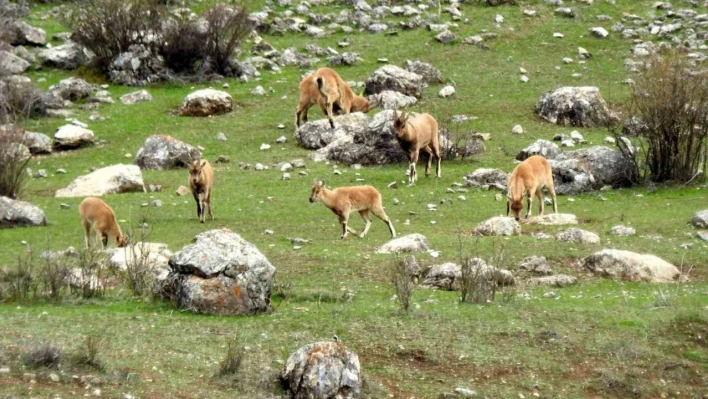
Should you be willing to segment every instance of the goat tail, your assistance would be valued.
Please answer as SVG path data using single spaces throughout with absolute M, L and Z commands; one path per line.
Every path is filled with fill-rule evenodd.
M 316 81 L 318 89 L 322 95 L 326 97 L 324 79 L 322 76 L 318 76 L 316 79 Z

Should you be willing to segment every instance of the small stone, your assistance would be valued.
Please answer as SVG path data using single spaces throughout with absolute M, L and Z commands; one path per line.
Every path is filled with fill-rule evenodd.
M 157 207 L 161 207 L 163 206 L 163 202 L 160 200 L 156 200 L 158 199 L 151 201 L 152 206 Z
M 260 170 L 264 170 L 265 169 L 264 165 L 260 163 L 256 163 L 254 167 L 254 169 L 260 171 Z
M 45 169 L 41 169 L 34 173 L 33 177 L 36 178 L 46 178 L 48 175 L 46 170 Z
M 291 178 L 291 177 L 290 173 L 284 172 L 286 173 L 282 173 L 281 178 L 283 180 L 290 180 Z
M 516 134 L 520 134 L 524 133 L 523 127 L 520 125 L 515 125 L 512 129 L 512 133 Z
M 341 175 L 343 173 L 340 170 L 336 169 L 333 172 L 333 174 L 337 175 Z
M 568 64 L 573 63 L 574 60 L 572 58 L 567 57 L 563 58 L 563 64 Z
M 390 183 L 386 186 L 388 187 L 386 188 L 393 189 L 397 188 L 397 182 L 395 181 Z
M 230 162 L 230 158 L 229 157 L 224 155 L 220 155 L 216 160 L 215 163 L 219 164 L 224 163 L 228 163 Z
M 299 175 L 304 176 L 308 176 L 308 173 L 305 171 L 299 171 Z
M 614 235 L 623 237 L 636 235 L 636 230 L 633 228 L 621 225 L 613 226 L 610 232 Z
M 398 205 L 400 204 L 400 200 L 396 199 L 398 198 L 393 198 L 392 202 L 393 202 L 394 205 Z
M 616 144 L 616 140 L 612 137 L 608 137 L 610 136 L 606 137 L 605 138 L 603 142 L 603 143 L 608 144 Z
M 65 174 L 68 172 L 64 169 L 60 168 L 55 171 L 56 174 Z
M 266 93 L 265 89 L 261 86 L 260 85 L 250 91 L 251 94 L 253 95 L 257 95 L 261 96 L 266 95 Z
M 276 142 L 280 144 L 283 144 L 287 142 L 287 138 L 284 136 L 280 136 L 280 137 L 276 139 Z
M 179 186 L 177 190 L 176 189 L 176 194 L 179 196 L 185 196 L 189 194 L 190 192 L 189 188 L 188 188 L 184 186 Z
M 263 234 L 266 235 L 270 235 L 274 234 L 274 231 L 269 229 L 266 229 Z
M 48 376 L 51 381 L 56 382 L 60 382 L 60 378 L 58 374 L 54 373 L 52 373 Z
M 439 96 L 443 98 L 449 97 L 454 95 L 455 93 L 455 88 L 452 86 L 450 84 L 439 91 Z
M 219 132 L 216 139 L 223 142 L 227 141 L 227 137 L 226 136 L 223 132 Z
M 260 147 L 260 150 L 267 150 L 271 148 L 272 147 L 268 144 L 262 143 Z
M 557 294 L 555 292 L 551 291 L 544 293 L 543 297 L 546 298 L 550 298 L 552 299 L 557 297 Z
M 465 388 L 459 387 L 457 388 L 456 388 L 454 392 L 457 398 L 458 397 L 467 398 L 476 397 L 478 396 L 477 392 L 473 390 Z
M 495 196 L 495 201 L 502 201 L 503 199 L 503 195 L 501 193 L 497 193 Z
M 496 14 L 495 18 L 495 22 L 499 24 L 503 23 L 504 21 L 504 17 L 502 15 L 498 14 Z
M 520 77 L 520 81 L 523 83 L 525 83 L 529 81 L 529 80 L 528 76 L 524 75 L 521 75 Z
M 60 209 L 69 209 L 70 207 L 69 205 L 65 203 L 61 203 L 60 205 Z
M 606 38 L 609 34 L 609 33 L 605 28 L 599 27 L 594 27 L 590 29 L 590 30 L 593 35 L 599 38 Z
M 553 35 L 554 38 L 564 38 L 564 34 L 557 32 L 556 31 Z
M 0 370 L 0 374 L 9 374 L 10 372 L 10 368 L 8 367 L 1 367 Z

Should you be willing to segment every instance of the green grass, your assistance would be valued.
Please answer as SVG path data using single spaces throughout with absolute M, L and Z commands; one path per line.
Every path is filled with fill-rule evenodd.
M 16 358 L 30 347 L 49 341 L 71 352 L 87 333 L 98 331 L 105 337 L 103 395 L 112 398 L 129 392 L 140 397 L 268 398 L 280 392 L 274 380 L 288 354 L 301 346 L 337 334 L 360 358 L 367 382 L 367 397 L 433 398 L 460 385 L 474 389 L 484 397 L 530 397 L 536 388 L 541 398 L 626 397 L 637 387 L 642 397 L 705 395 L 708 352 L 705 341 L 708 300 L 708 246 L 696 240 L 687 220 L 707 203 L 706 189 L 695 186 L 621 189 L 586 195 L 560 198 L 559 211 L 578 215 L 582 228 L 600 234 L 601 245 L 576 245 L 532 238 L 536 230 L 554 234 L 560 227 L 523 226 L 522 237 L 474 240 L 469 234 L 480 221 L 505 212 L 505 203 L 495 201 L 493 191 L 469 190 L 463 202 L 445 189 L 479 167 L 495 167 L 510 171 L 517 151 L 535 140 L 574 130 L 543 122 L 533 115 L 533 106 L 543 92 L 567 85 L 595 85 L 612 105 L 619 106 L 628 98 L 623 62 L 632 43 L 613 34 L 604 41 L 589 36 L 590 26 L 610 27 L 625 12 L 646 16 L 652 1 L 618 0 L 616 7 L 599 0 L 592 6 L 581 6 L 579 19 L 553 17 L 552 8 L 541 1 L 520 2 L 537 8 L 539 18 L 522 17 L 521 7 L 462 6 L 470 24 L 460 23 L 456 44 L 440 45 L 431 32 L 421 29 L 389 37 L 353 33 L 349 49 L 365 59 L 358 65 L 338 69 L 344 79 L 363 81 L 378 65 L 376 59 L 384 56 L 397 66 L 416 58 L 439 67 L 446 81 L 456 82 L 457 97 L 442 100 L 436 96 L 442 85 L 428 87 L 415 110 L 429 112 L 442 122 L 459 113 L 480 118 L 460 125 L 465 129 L 491 133 L 486 153 L 472 160 L 443 162 L 442 179 L 422 178 L 415 187 L 384 188 L 392 181 L 405 181 L 404 164 L 355 170 L 339 164 L 342 175 L 333 175 L 334 166 L 307 161 L 307 178 L 292 172 L 293 180 L 281 181 L 278 170 L 240 170 L 239 162 L 273 164 L 309 155 L 293 140 L 292 129 L 301 70 L 288 66 L 281 75 L 262 70 L 262 79 L 244 84 L 226 78 L 237 107 L 233 113 L 212 118 L 183 118 L 175 113 L 183 98 L 197 87 L 220 87 L 222 83 L 149 86 L 154 101 L 128 107 L 117 99 L 136 88 L 109 87 L 117 104 L 100 106 L 106 121 L 88 123 L 104 145 L 35 159 L 30 168 L 48 170 L 50 178 L 29 180 L 25 199 L 45 209 L 49 224 L 43 228 L 0 230 L 0 264 L 11 266 L 28 247 L 38 251 L 84 245 L 77 209 L 81 199 L 54 199 L 54 192 L 95 167 L 131 162 L 147 136 L 164 133 L 205 149 L 204 155 L 212 161 L 221 154 L 231 157 L 231 164 L 215 166 L 214 221 L 199 225 L 193 200 L 173 194 L 179 185 L 186 185 L 187 171 L 144 171 L 145 184 L 162 184 L 163 192 L 105 196 L 126 229 L 147 217 L 152 241 L 167 243 L 174 252 L 208 229 L 228 227 L 255 244 L 277 268 L 277 280 L 292 283 L 293 296 L 287 301 L 275 296 L 273 313 L 252 317 L 216 317 L 181 313 L 167 304 L 132 300 L 124 289 L 112 290 L 105 299 L 88 301 L 71 299 L 61 305 L 0 303 L 0 353 L 10 360 L 11 374 L 0 374 L 0 390 L 23 397 L 84 392 L 78 384 L 22 383 L 23 370 Z M 510 268 L 527 255 L 547 256 L 554 271 L 579 276 L 580 286 L 554 290 L 561 299 L 543 299 L 544 288 L 529 291 L 531 298 L 478 306 L 459 304 L 457 293 L 416 289 L 410 314 L 399 312 L 386 271 L 392 259 L 374 252 L 389 236 L 384 224 L 376 220 L 366 240 L 351 237 L 341 242 L 336 218 L 324 206 L 307 202 L 313 178 L 325 178 L 330 186 L 351 185 L 359 178 L 381 189 L 387 211 L 400 235 L 421 232 L 441 254 L 436 260 L 423 253 L 417 257 L 421 267 L 458 259 L 458 239 L 462 236 L 464 249 L 490 257 L 494 248 L 504 247 Z M 576 268 L 576 261 L 596 250 L 608 247 L 655 254 L 690 272 L 690 283 L 663 288 L 669 300 L 659 301 L 656 286 L 605 281 L 586 276 Z M 236 330 L 240 341 L 249 347 L 241 374 L 233 381 L 213 377 Z M 297 34 L 264 38 L 278 49 L 309 44 L 335 48 L 343 33 L 316 39 Z M 486 50 L 462 44 L 461 39 L 486 29 L 498 34 Z M 40 69 L 29 74 L 45 88 L 75 73 Z M 60 119 L 28 120 L 24 128 L 49 134 L 66 122 Z M 63 30 L 55 21 L 38 18 L 49 6 L 37 6 L 30 20 L 53 33 Z M 580 45 L 595 55 L 584 64 L 562 65 L 562 57 L 574 58 Z M 608 234 L 616 223 L 635 227 L 638 236 L 622 238 Z M 607 133 L 602 129 L 581 129 L 591 143 L 600 144 Z M 300 237 L 314 240 L 296 252 L 286 237 Z M 257 85 L 276 90 L 263 98 L 248 94 Z M 449 198 L 454 201 L 430 213 L 425 206 Z M 518 67 L 529 70 L 529 83 L 519 83 Z M 87 122 L 90 112 L 76 108 L 74 117 Z M 164 207 L 141 207 L 153 198 L 163 200 Z M 500 29 L 492 24 L 497 12 L 506 18 Z M 612 15 L 613 22 L 595 22 L 598 14 Z M 513 125 L 521 124 L 527 133 L 511 135 Z M 348 290 L 355 295 L 351 302 L 337 300 Z M 344 7 L 328 6 L 317 10 L 337 12 Z M 226 143 L 216 141 L 218 131 L 229 137 Z M 284 145 L 273 142 L 283 134 L 289 139 Z M 273 145 L 269 151 L 259 151 L 261 142 Z M 553 31 L 565 33 L 564 39 L 553 39 Z M 66 175 L 53 174 L 58 167 L 68 170 Z M 353 214 L 354 228 L 364 224 Z M 679 246 L 688 241 L 695 245 L 687 250 Z M 70 377 L 74 366 L 66 363 L 65 370 Z M 310 118 L 322 117 L 314 107 Z

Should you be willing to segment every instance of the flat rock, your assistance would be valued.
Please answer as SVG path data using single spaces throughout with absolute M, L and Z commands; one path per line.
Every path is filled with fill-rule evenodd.
M 497 217 L 493 217 L 477 225 L 473 232 L 477 235 L 488 236 L 506 236 L 521 235 L 521 228 L 518 222 L 513 217 L 503 217 L 499 216 Z
M 691 221 L 691 225 L 692 225 L 697 228 L 708 228 L 708 208 L 707 210 L 703 210 L 698 212 L 692 217 Z
M 226 113 L 232 111 L 232 98 L 230 94 L 222 91 L 211 89 L 202 89 L 189 94 L 185 99 L 180 107 L 180 115 L 184 116 L 201 117 L 211 116 Z
M 377 253 L 397 253 L 420 252 L 424 252 L 429 250 L 429 245 L 426 237 L 421 234 L 415 233 L 393 239 L 383 245 L 378 249 Z
M 135 162 L 141 169 L 154 170 L 163 170 L 188 167 L 194 159 L 201 159 L 201 154 L 198 149 L 175 138 L 165 135 L 154 135 L 147 138 L 144 144 L 138 151 L 136 155 Z
M 577 216 L 572 214 L 554 213 L 550 214 L 546 214 L 542 216 L 538 216 L 532 217 L 526 220 L 526 223 L 532 224 L 547 225 L 571 225 L 578 224 Z
M 25 131 L 23 134 L 23 143 L 28 147 L 29 151 L 33 154 L 47 154 L 52 152 L 52 142 L 50 137 L 46 135 L 41 133 Z
M 168 245 L 163 243 L 139 242 L 137 243 L 131 243 L 127 246 L 122 248 L 113 248 L 107 249 L 108 260 L 108 264 L 122 271 L 126 271 L 129 265 L 133 265 L 137 262 L 144 262 L 145 265 L 155 278 L 162 280 L 166 278 L 170 270 L 168 265 L 169 259 L 172 255 L 168 248 Z
M 97 91 L 97 86 L 90 84 L 84 80 L 79 78 L 72 77 L 59 81 L 57 84 L 50 87 L 50 91 L 55 91 L 65 100 L 75 101 L 89 97 L 92 94 Z
M 14 45 L 23 45 L 42 46 L 47 43 L 46 33 L 43 29 L 32 26 L 25 22 L 20 20 L 15 20 L 11 30 L 14 30 L 14 37 L 11 44 Z
M 465 176 L 465 186 L 470 187 L 477 187 L 488 186 L 497 188 L 501 190 L 506 189 L 508 178 L 507 173 L 499 169 L 484 168 L 480 168 Z
M 0 227 L 40 226 L 46 225 L 46 217 L 43 211 L 38 207 L 27 202 L 12 199 L 4 196 L 0 196 Z
M 423 80 L 422 76 L 394 65 L 386 65 L 376 70 L 367 80 L 365 93 L 368 95 L 375 94 L 387 90 L 397 91 L 406 95 L 420 98 L 422 94 Z
M 673 265 L 656 256 L 648 254 L 640 254 L 628 251 L 611 249 L 605 249 L 589 256 L 583 259 L 581 267 L 597 275 L 618 280 L 641 282 L 670 282 L 677 281 L 682 273 Z
M 577 284 L 578 281 L 576 277 L 567 275 L 553 275 L 551 276 L 538 277 L 525 280 L 525 283 L 530 286 L 547 286 L 559 288 L 563 288 L 569 286 Z
M 61 126 L 54 135 L 54 148 L 59 150 L 74 149 L 84 145 L 93 143 L 95 137 L 93 131 L 71 124 L 66 124 L 68 125 Z
M 586 127 L 606 127 L 611 126 L 618 122 L 618 117 L 608 106 L 602 97 L 597 87 L 587 86 L 583 87 L 563 87 L 551 92 L 544 93 L 535 106 L 535 114 L 549 122 L 564 126 L 569 124 L 573 126 Z
M 70 41 L 64 44 L 50 48 L 41 50 L 38 54 L 39 59 L 44 66 L 55 68 L 73 70 L 83 65 L 87 65 L 95 57 L 92 53 L 75 42 Z
M 550 275 L 553 273 L 550 267 L 546 258 L 542 256 L 530 256 L 525 258 L 519 263 L 518 268 L 521 270 L 525 270 L 534 273 L 542 275 Z
M 421 285 L 428 288 L 433 288 L 451 291 L 459 291 L 462 278 L 462 266 L 454 263 L 443 263 L 445 264 L 435 265 L 429 268 Z M 515 281 L 514 277 L 510 271 L 497 268 L 487 264 L 482 258 L 473 258 L 469 260 L 470 266 L 476 269 L 476 273 L 484 275 L 487 280 L 492 281 L 499 285 L 513 285 Z
M 30 66 L 31 64 L 25 60 L 7 51 L 1 50 L 0 53 L 0 76 L 16 75 L 24 73 Z
M 67 188 L 61 189 L 56 192 L 55 197 L 77 197 L 100 196 L 108 194 L 116 194 L 126 192 L 146 192 L 141 171 L 139 167 L 135 165 L 128 165 L 118 164 L 98 169 L 87 175 L 81 176 L 74 180 Z
M 627 236 L 632 236 L 636 235 L 636 231 L 634 228 L 621 225 L 617 225 L 617 226 L 612 227 L 610 233 L 616 236 L 626 237 Z
M 557 241 L 575 243 L 588 243 L 595 244 L 600 242 L 600 237 L 595 233 L 576 228 L 570 228 L 566 230 L 555 235 L 555 240 Z
M 152 97 L 150 93 L 146 90 L 141 90 L 133 92 L 124 95 L 119 98 L 123 104 L 130 105 L 142 102 L 152 101 Z

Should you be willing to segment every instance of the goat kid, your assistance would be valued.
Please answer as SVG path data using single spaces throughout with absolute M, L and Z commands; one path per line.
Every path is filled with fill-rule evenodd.
M 115 214 L 113 210 L 110 206 L 100 199 L 95 197 L 87 197 L 81 203 L 79 207 L 79 212 L 84 230 L 85 234 L 85 242 L 86 248 L 90 248 L 90 234 L 92 227 L 97 237 L 102 244 L 103 249 L 107 248 L 109 236 L 115 237 L 117 247 L 125 247 L 128 242 L 127 237 L 123 236 L 120 228 L 117 222 Z
M 420 114 L 409 121 L 409 115 L 402 111 L 400 115 L 394 109 L 394 130 L 396 138 L 407 157 L 409 161 L 409 183 L 414 184 L 417 180 L 416 164 L 419 158 L 419 154 L 422 149 L 429 155 L 425 171 L 426 176 L 429 176 L 433 158 L 436 158 L 436 177 L 441 178 L 441 153 L 439 141 L 439 131 L 437 121 L 430 115 L 426 113 Z
M 379 191 L 371 186 L 360 186 L 342 187 L 332 190 L 326 189 L 324 180 L 313 184 L 309 201 L 313 203 L 319 200 L 334 213 L 337 215 L 342 226 L 342 234 L 341 239 L 345 239 L 349 232 L 353 234 L 358 235 L 356 231 L 348 226 L 349 214 L 357 210 L 365 222 L 365 227 L 359 237 L 363 239 L 369 230 L 371 223 L 370 213 L 372 213 L 386 223 L 390 231 L 391 237 L 395 237 L 396 233 L 393 225 L 390 219 L 383 210 L 381 195 Z
M 214 173 L 210 164 L 207 160 L 199 159 L 193 161 L 189 168 L 189 186 L 192 193 L 197 204 L 197 215 L 201 223 L 205 223 L 205 210 L 208 208 L 209 217 L 213 220 L 213 216 L 210 202 L 214 179 Z
M 520 221 L 520 213 L 523 208 L 522 200 L 525 193 L 527 196 L 527 212 L 525 218 L 528 218 L 531 214 L 532 199 L 535 195 L 539 201 L 539 216 L 544 216 L 544 203 L 541 191 L 545 186 L 551 197 L 553 206 L 554 213 L 558 213 L 556 196 L 551 165 L 543 156 L 535 155 L 528 158 L 519 164 L 517 166 L 509 176 L 507 187 L 507 217 L 512 210 L 516 221 Z

